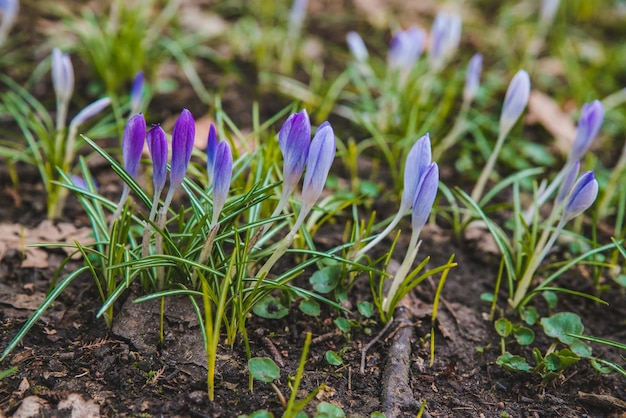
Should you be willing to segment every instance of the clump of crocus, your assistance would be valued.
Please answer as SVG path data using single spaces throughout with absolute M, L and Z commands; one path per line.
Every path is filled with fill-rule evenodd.
M 477 202 L 482 196 L 488 179 L 492 171 L 505 139 L 523 112 L 528 102 L 530 91 L 530 80 L 527 72 L 523 70 L 519 70 L 512 79 L 508 87 L 505 97 L 500 119 L 499 128 L 499 134 L 494 149 L 486 163 L 472 191 L 471 196 L 473 200 Z
M 293 241 L 299 228 L 321 195 L 322 191 L 336 152 L 336 142 L 334 132 L 330 124 L 326 121 L 319 126 L 312 141 L 308 145 L 308 139 L 310 135 L 310 128 L 307 113 L 303 111 L 290 117 L 279 134 L 279 140 L 285 161 L 284 166 L 284 186 L 291 195 L 306 166 L 302 188 L 300 212 L 291 230 L 280 242 L 272 255 L 257 273 L 256 277 L 260 279 L 265 278 L 274 264 L 286 251 Z M 287 192 L 283 188 L 283 195 Z

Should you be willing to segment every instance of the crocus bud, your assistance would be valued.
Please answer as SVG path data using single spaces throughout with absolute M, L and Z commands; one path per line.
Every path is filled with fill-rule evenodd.
M 146 133 L 146 123 L 143 114 L 135 114 L 128 122 L 124 130 L 122 145 L 122 154 L 124 162 L 124 169 L 132 178 L 136 178 L 139 164 L 143 150 Z
M 553 21 L 559 6 L 561 0 L 542 0 L 541 8 L 540 13 L 540 20 L 542 24 L 546 25 L 550 25 Z
M 19 8 L 19 0 L 0 0 L 0 44 L 2 44 L 6 38 L 9 32 L 17 19 Z
M 584 154 L 595 137 L 598 133 L 603 121 L 604 113 L 603 107 L 600 101 L 596 100 L 591 103 L 583 105 L 580 118 L 577 129 L 576 135 L 569 157 L 570 161 L 581 159 Z
M 58 48 L 54 48 L 52 52 L 52 59 L 51 68 L 53 85 L 56 97 L 58 102 L 65 102 L 69 101 L 72 95 L 74 87 L 74 73 L 73 68 L 69 54 L 62 54 Z
M 361 36 L 357 32 L 351 31 L 346 36 L 348 47 L 350 51 L 356 60 L 358 62 L 362 63 L 366 62 L 369 56 L 367 48 Z
M 207 160 L 207 165 L 208 185 L 213 184 L 213 179 L 215 167 L 215 162 L 218 143 L 218 139 L 215 127 L 212 123 L 209 129 L 206 152 Z
M 480 82 L 480 74 L 481 76 L 483 58 L 482 54 L 476 52 L 472 57 L 468 65 L 463 95 L 464 102 L 471 103 L 474 99 L 478 90 Z
M 569 166 L 560 187 L 559 192 L 556 199 L 556 203 L 561 203 L 569 193 L 573 185 L 576 180 L 580 167 L 580 162 L 581 161 L 577 160 L 573 163 L 568 165 Z
M 431 70 L 435 72 L 440 71 L 457 50 L 460 41 L 462 20 L 459 15 L 440 12 L 435 18 L 431 33 L 431 45 L 428 57 Z
M 413 204 L 412 217 L 412 226 L 414 233 L 421 231 L 429 216 L 437 193 L 439 177 L 438 165 L 435 163 L 430 163 L 420 180 Z
M 397 31 L 392 38 L 387 59 L 387 65 L 390 70 L 401 70 L 406 73 L 410 71 L 423 51 L 426 35 L 423 31 L 415 27 L 412 27 L 405 31 Z
M 172 136 L 172 153 L 170 177 L 170 187 L 174 189 L 180 186 L 185 176 L 192 152 L 194 143 L 195 131 L 195 122 L 193 116 L 189 110 L 184 108 L 174 125 Z
M 155 194 L 160 194 L 165 185 L 167 172 L 168 151 L 168 147 L 166 135 L 160 125 L 155 125 L 148 131 L 146 139 L 152 160 L 153 170 L 153 183 Z
M 529 98 L 530 90 L 530 80 L 528 74 L 525 70 L 519 70 L 515 75 L 508 86 L 502 110 L 500 121 L 500 129 L 501 133 L 508 133 L 516 122 L 526 107 Z
M 416 142 L 411 149 L 406 159 L 404 175 L 404 186 L 399 211 L 403 213 L 411 208 L 415 200 L 415 197 L 418 191 L 418 186 L 421 179 L 431 163 L 432 156 L 430 138 L 428 133 Z
M 218 217 L 224 206 L 227 198 L 231 182 L 232 174 L 232 168 L 233 162 L 231 149 L 227 142 L 223 141 L 217 143 L 215 159 L 213 198 L 213 224 L 217 222 Z
M 307 158 L 309 154 L 311 133 L 311 129 L 309 116 L 304 108 L 301 112 L 290 115 L 279 132 L 279 144 L 284 161 L 283 172 L 283 194 L 290 194 L 295 188 L 302 175 Z
M 142 102 L 144 91 L 144 73 L 140 70 L 136 75 L 131 86 L 130 97 L 131 114 L 138 113 L 140 110 Z
M 335 136 L 332 127 L 327 121 L 319 126 L 315 135 L 311 143 L 308 157 L 306 165 L 306 171 L 302 188 L 302 197 L 303 207 L 311 208 L 318 199 L 321 194 L 329 171 L 335 156 L 336 146 Z
M 291 31 L 296 33 L 300 31 L 304 21 L 306 15 L 308 0 L 294 0 L 290 13 L 289 18 L 289 27 Z
M 594 177 L 593 171 L 589 171 L 582 174 L 575 183 L 567 199 L 564 209 L 563 218 L 566 222 L 576 217 L 590 207 L 594 202 L 598 193 L 598 185 L 597 181 Z
M 79 126 L 98 114 L 103 110 L 110 105 L 111 101 L 109 97 L 105 97 L 95 101 L 90 104 L 84 108 L 71 120 L 70 125 L 73 126 Z M 145 121 L 144 124 L 145 127 Z

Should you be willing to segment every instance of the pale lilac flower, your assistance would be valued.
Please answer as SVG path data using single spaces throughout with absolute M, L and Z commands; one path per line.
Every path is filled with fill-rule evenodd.
M 508 133 L 523 112 L 528 102 L 530 91 L 530 80 L 528 74 L 525 70 L 519 70 L 515 75 L 508 86 L 502 110 L 500 121 L 500 128 L 501 132 Z
M 211 122 L 208 135 L 206 152 L 207 160 L 208 185 L 211 185 L 213 183 L 213 179 L 215 167 L 216 153 L 217 152 L 218 140 L 216 131 L 215 127 Z
M 540 16 L 540 21 L 545 25 L 550 25 L 553 21 L 559 6 L 561 0 L 543 0 L 541 5 Z
M 79 126 L 98 114 L 103 110 L 110 105 L 111 101 L 109 97 L 104 97 L 93 102 L 81 110 L 70 122 L 70 126 Z
M 309 117 L 305 109 L 300 112 L 290 115 L 279 132 L 279 144 L 284 161 L 283 172 L 283 194 L 287 195 L 292 193 L 301 177 L 310 152 L 311 134 L 311 127 Z
M 428 133 L 415 142 L 408 155 L 405 163 L 404 178 L 404 188 L 402 194 L 399 212 L 404 213 L 412 207 L 418 192 L 418 186 L 430 164 L 432 159 L 431 144 L 429 135 Z
M 369 56 L 367 48 L 361 36 L 357 32 L 351 31 L 346 36 L 348 47 L 353 56 L 357 62 L 362 63 L 366 62 Z
M 19 10 L 19 0 L 0 0 L 0 45 L 3 43 L 16 21 Z
M 575 183 L 568 197 L 564 209 L 563 218 L 566 222 L 576 217 L 590 207 L 594 202 L 598 193 L 598 183 L 594 176 L 593 171 L 589 171 L 582 174 Z
M 144 143 L 146 135 L 146 123 L 143 114 L 140 113 L 133 116 L 128 122 L 124 131 L 122 143 L 122 154 L 124 162 L 124 169 L 132 178 L 136 178 L 139 164 L 144 146 Z
M 306 165 L 306 171 L 302 188 L 302 196 L 303 208 L 311 208 L 319 198 L 323 190 L 324 185 L 335 155 L 336 149 L 336 142 L 334 133 L 332 127 L 327 121 L 319 126 L 315 135 L 311 143 L 308 157 Z
M 468 65 L 466 76 L 465 86 L 464 87 L 463 98 L 465 102 L 470 103 L 472 102 L 476 95 L 480 84 L 480 79 L 482 68 L 483 56 L 479 53 L 475 53 L 472 57 Z
M 400 70 L 406 74 L 412 69 L 422 52 L 425 44 L 426 34 L 421 30 L 416 27 L 411 27 L 405 31 L 398 31 L 393 35 L 388 53 L 387 61 L 387 65 L 390 70 Z
M 420 180 L 413 204 L 412 217 L 412 226 L 414 234 L 418 234 L 424 226 L 430 214 L 437 193 L 439 177 L 438 164 L 433 162 L 434 163 L 429 164 L 426 170 L 423 174 Z
M 581 159 L 584 154 L 593 140 L 597 135 L 603 122 L 604 114 L 603 106 L 600 101 L 596 100 L 591 103 L 584 104 L 582 108 L 581 115 L 578 125 L 576 135 L 569 157 L 570 161 Z
M 290 13 L 289 18 L 289 26 L 291 34 L 297 33 L 300 31 L 303 24 L 306 16 L 308 0 L 294 0 Z
M 431 32 L 431 45 L 428 57 L 430 67 L 432 71 L 437 72 L 441 70 L 449 59 L 453 56 L 457 49 L 460 41 L 462 20 L 459 15 L 449 13 L 441 12 L 436 15 Z
M 176 189 L 182 182 L 186 173 L 193 149 L 195 133 L 195 122 L 193 116 L 189 110 L 184 108 L 174 125 L 172 136 L 172 153 L 170 177 L 170 189 Z
M 232 176 L 232 171 L 233 161 L 231 149 L 227 142 L 222 141 L 217 144 L 216 150 L 214 171 L 213 180 L 214 178 L 213 197 L 213 224 L 215 224 L 225 204 L 230 187 Z
M 153 186 L 155 191 L 155 195 L 159 195 L 165 186 L 167 171 L 168 151 L 168 147 L 166 135 L 160 125 L 155 125 L 148 131 L 146 139 L 152 160 L 153 170 Z
M 130 95 L 131 109 L 131 114 L 139 113 L 143 98 L 145 81 L 144 74 L 141 70 L 136 74 L 131 87 Z
M 53 86 L 57 100 L 57 103 L 67 103 L 70 99 L 72 95 L 74 87 L 74 71 L 69 54 L 64 54 L 57 48 L 53 48 L 52 55 L 51 69 Z

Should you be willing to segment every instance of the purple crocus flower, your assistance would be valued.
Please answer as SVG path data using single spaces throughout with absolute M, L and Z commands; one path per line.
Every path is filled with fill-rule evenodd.
M 131 109 L 131 113 L 135 113 L 139 112 L 141 105 L 143 97 L 145 80 L 144 74 L 141 70 L 136 74 L 131 87 L 130 95 Z
M 52 80 L 55 93 L 58 102 L 65 102 L 69 101 L 72 95 L 74 87 L 74 73 L 73 68 L 69 54 L 63 54 L 58 48 L 54 48 L 52 52 L 51 65 Z
M 336 142 L 334 133 L 332 127 L 328 122 L 324 122 L 319 126 L 315 135 L 311 143 L 308 158 L 306 164 L 306 171 L 302 188 L 302 195 L 303 211 L 306 209 L 310 210 L 321 195 L 327 176 L 335 156 L 336 148 Z
M 422 52 L 425 44 L 426 34 L 421 30 L 416 27 L 411 27 L 405 31 L 398 31 L 393 35 L 388 53 L 387 61 L 387 65 L 390 70 L 397 70 L 399 69 L 405 73 L 409 72 L 415 64 Z
M 104 97 L 93 102 L 84 108 L 71 120 L 70 125 L 75 126 L 79 126 L 98 114 L 103 110 L 110 105 L 111 101 L 109 97 Z
M 413 234 L 418 234 L 424 226 L 430 214 L 437 193 L 439 177 L 438 165 L 434 162 L 429 164 L 421 179 L 420 180 L 413 204 L 412 219 Z
M 428 57 L 431 70 L 437 72 L 441 70 L 457 49 L 460 41 L 461 31 L 461 19 L 459 15 L 440 12 L 435 18 L 431 32 L 431 46 Z
M 174 125 L 172 136 L 172 153 L 170 177 L 170 188 L 175 189 L 181 184 L 185 176 L 192 152 L 194 143 L 195 131 L 195 122 L 193 116 L 189 110 L 184 108 Z
M 594 202 L 598 193 L 598 183 L 594 176 L 593 171 L 589 171 L 582 174 L 575 183 L 568 197 L 564 209 L 563 218 L 566 222 L 576 217 L 590 207 Z
M 19 0 L 0 0 L 0 44 L 2 44 L 6 38 L 17 19 L 17 17 L 19 10 Z
M 222 141 L 217 144 L 215 156 L 215 162 L 213 180 L 214 178 L 213 197 L 213 219 L 212 223 L 215 224 L 225 204 L 231 184 L 233 160 L 230 147 L 226 141 Z
M 361 36 L 357 32 L 351 31 L 346 36 L 347 43 L 349 49 L 356 61 L 362 63 L 366 62 L 369 56 L 367 48 Z
M 216 131 L 215 126 L 211 123 L 209 130 L 207 144 L 206 152 L 207 160 L 207 165 L 208 183 L 209 185 L 213 183 L 213 178 L 215 169 L 216 151 L 217 153 L 218 140 Z
M 283 194 L 291 194 L 295 188 L 301 177 L 310 152 L 311 134 L 311 129 L 309 117 L 305 109 L 300 112 L 290 115 L 279 132 L 279 144 L 284 161 L 283 174 Z
M 524 70 L 519 70 L 515 75 L 508 86 L 502 110 L 500 121 L 500 131 L 508 133 L 523 112 L 528 102 L 530 91 L 530 81 L 528 73 Z
M 556 203 L 560 203 L 564 201 L 564 200 L 570 192 L 574 183 L 579 172 L 580 166 L 580 161 L 576 160 L 574 163 L 570 164 L 562 182 L 556 199 Z
M 470 103 L 475 97 L 477 93 L 479 87 L 482 68 L 483 56 L 479 53 L 475 53 L 469 61 L 466 77 L 463 95 L 464 102 Z
M 584 104 L 582 108 L 581 115 L 578 125 L 576 135 L 569 157 L 570 161 L 581 159 L 584 154 L 593 140 L 597 135 L 603 122 L 604 114 L 603 106 L 600 101 L 596 100 L 591 103 Z
M 404 213 L 412 207 L 418 192 L 418 187 L 421 179 L 431 163 L 432 155 L 430 138 L 428 133 L 416 142 L 411 149 L 406 159 L 404 175 L 404 187 L 401 200 L 399 212 Z
M 125 128 L 122 143 L 122 152 L 124 163 L 124 169 L 132 178 L 136 178 L 139 164 L 143 150 L 146 133 L 146 123 L 143 114 L 140 113 L 135 115 L 130 119 Z
M 153 183 L 155 194 L 159 196 L 165 185 L 167 172 L 168 148 L 167 139 L 165 133 L 160 125 L 155 125 L 147 132 L 147 142 L 149 151 L 152 159 L 153 169 Z

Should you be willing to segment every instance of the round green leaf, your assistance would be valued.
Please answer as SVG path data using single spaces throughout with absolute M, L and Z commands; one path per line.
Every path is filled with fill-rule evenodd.
M 255 358 L 248 359 L 248 364 L 249 370 L 252 376 L 256 379 L 263 382 L 269 383 L 280 378 L 280 370 L 279 368 L 272 359 L 265 357 L 259 357 Z
M 539 315 L 535 307 L 531 306 L 532 307 L 527 307 L 523 308 L 521 312 L 521 316 L 522 320 L 526 322 L 527 324 L 532 326 L 532 325 L 536 324 L 537 320 L 539 319 Z
M 533 330 L 529 328 L 525 327 L 519 327 L 514 330 L 514 336 L 518 344 L 523 345 L 530 345 L 534 341 L 535 335 Z
M 277 319 L 285 317 L 289 312 L 287 308 L 283 306 L 277 298 L 271 295 L 267 295 L 256 304 L 253 308 L 253 312 L 258 316 L 269 319 Z
M 480 296 L 481 301 L 489 303 L 492 303 L 494 299 L 494 297 L 493 293 L 487 292 L 483 292 L 485 293 L 481 293 Z
M 494 322 L 494 327 L 496 331 L 501 337 L 505 337 L 509 336 L 513 329 L 513 327 L 511 323 L 508 319 L 504 318 L 500 318 Z
M 346 333 L 350 331 L 351 326 L 350 322 L 346 319 L 342 317 L 340 317 L 336 319 L 335 318 L 334 322 L 337 327 L 344 333 Z
M 328 363 L 334 366 L 340 366 L 344 363 L 343 362 L 340 356 L 335 352 L 331 350 L 329 350 L 325 353 L 325 357 Z
M 514 355 L 508 352 L 506 352 L 497 358 L 496 364 L 508 370 L 513 371 L 523 371 L 523 372 L 531 370 L 530 366 L 524 358 L 520 356 Z
M 335 289 L 339 283 L 341 276 L 341 272 L 342 268 L 340 264 L 335 264 L 323 268 L 315 272 L 311 277 L 309 281 L 315 291 L 323 294 L 328 293 Z
M 563 343 L 568 345 L 577 340 L 578 339 L 567 334 L 573 334 L 580 335 L 583 333 L 584 327 L 578 315 L 570 312 L 562 312 L 553 315 L 548 318 L 542 318 L 540 322 L 544 330 L 544 333 L 550 337 L 556 338 Z
M 362 301 L 357 303 L 357 307 L 360 314 L 367 318 L 370 318 L 373 314 L 374 313 L 373 304 L 369 302 L 365 301 Z
M 299 305 L 299 309 L 305 314 L 311 316 L 316 317 L 320 315 L 321 311 L 319 303 L 317 301 L 310 299 L 306 299 L 308 300 L 302 300 Z
M 314 416 L 317 418 L 345 418 L 345 414 L 343 410 L 339 406 L 326 402 L 321 402 L 317 407 L 317 414 Z
M 578 356 L 582 358 L 587 358 L 591 356 L 592 354 L 592 349 L 588 345 L 583 342 L 579 340 L 576 340 L 569 344 L 569 348 Z
M 550 309 L 555 309 L 557 305 L 558 301 L 558 297 L 556 293 L 552 291 L 545 291 L 541 294 L 546 301 L 547 302 Z

